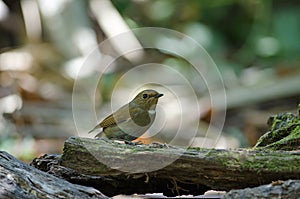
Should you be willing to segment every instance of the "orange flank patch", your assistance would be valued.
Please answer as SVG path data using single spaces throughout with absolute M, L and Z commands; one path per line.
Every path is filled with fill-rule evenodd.
M 145 137 L 141 136 L 136 139 L 131 142 L 137 142 L 143 144 L 147 144 L 158 143 L 162 143 L 164 142 L 154 137 Z

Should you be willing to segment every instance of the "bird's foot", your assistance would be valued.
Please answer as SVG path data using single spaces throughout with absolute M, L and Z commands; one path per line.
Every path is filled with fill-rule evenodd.
M 143 142 L 141 141 L 134 142 L 132 141 L 125 141 L 125 144 L 137 146 L 135 145 L 143 145 Z

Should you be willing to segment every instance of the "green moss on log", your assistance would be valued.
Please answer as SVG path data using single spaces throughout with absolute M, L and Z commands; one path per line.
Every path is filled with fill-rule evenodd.
M 270 130 L 260 138 L 255 146 L 255 148 L 267 148 L 275 150 L 295 150 L 299 149 L 300 143 L 300 115 L 296 116 L 291 113 L 282 113 L 284 114 L 280 114 L 273 116 L 271 116 L 268 121 L 268 123 Z M 300 104 L 298 107 L 298 112 L 300 112 Z

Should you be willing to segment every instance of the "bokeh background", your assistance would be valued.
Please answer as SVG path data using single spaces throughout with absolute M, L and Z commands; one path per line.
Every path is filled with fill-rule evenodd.
M 268 128 L 266 123 L 269 115 L 289 111 L 296 113 L 300 95 L 300 2 L 295 0 L 169 0 L 88 0 L 84 1 L 72 0 L 0 0 L 0 149 L 8 152 L 25 161 L 45 153 L 62 153 L 63 141 L 72 135 L 77 135 L 72 113 L 72 95 L 74 82 L 86 56 L 106 39 L 133 28 L 146 27 L 160 27 L 172 29 L 188 35 L 204 47 L 216 64 L 223 78 L 227 96 L 227 106 L 211 107 L 208 102 L 210 97 L 205 86 L 199 84 L 196 91 L 202 112 L 200 117 L 193 119 L 200 122 L 199 129 L 206 129 L 210 122 L 212 113 L 217 114 L 226 111 L 226 118 L 220 139 L 215 147 L 220 148 L 251 147 Z M 125 56 L 117 60 L 103 75 L 96 93 L 97 108 L 108 111 L 107 106 L 110 101 L 115 84 L 124 73 L 134 66 L 150 62 L 172 65 L 174 68 L 192 79 L 194 74 L 183 59 L 166 53 L 148 50 L 146 57 Z M 95 51 L 104 57 L 110 52 L 122 53 L 123 43 L 111 42 Z M 140 45 L 134 34 L 125 44 L 132 45 Z M 202 74 L 213 82 L 218 76 L 207 70 L 207 74 Z M 83 78 L 89 78 L 94 70 L 84 70 Z M 124 96 L 129 91 L 124 81 Z M 216 87 L 214 95 L 218 96 L 219 91 Z M 193 142 L 193 146 L 198 146 L 197 142 Z M 162 41 L 167 38 L 157 38 Z M 181 47 L 174 44 L 174 48 Z M 211 140 L 216 139 L 212 135 Z M 160 75 L 159 70 L 156 75 Z

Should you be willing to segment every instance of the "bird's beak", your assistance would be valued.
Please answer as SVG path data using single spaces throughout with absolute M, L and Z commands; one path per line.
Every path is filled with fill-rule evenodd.
M 153 97 L 158 98 L 159 98 L 163 96 L 163 94 L 159 93 Z

